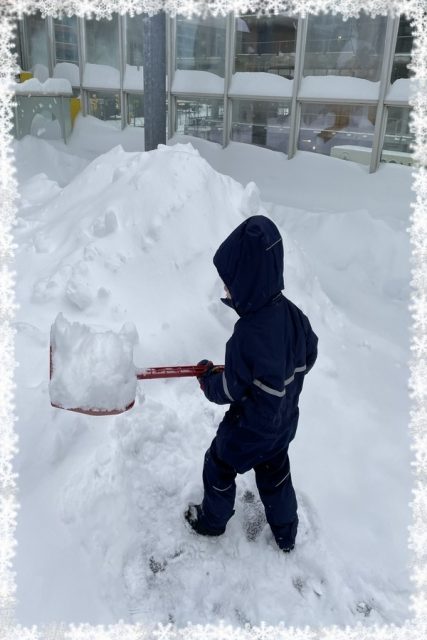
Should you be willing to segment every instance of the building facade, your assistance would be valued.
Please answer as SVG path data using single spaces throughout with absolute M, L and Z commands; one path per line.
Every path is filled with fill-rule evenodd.
M 413 39 L 411 24 L 405 17 L 370 16 L 363 13 L 345 21 L 338 15 L 323 15 L 300 18 L 287 15 L 257 17 L 253 14 L 201 18 L 167 17 L 167 119 L 168 137 L 178 134 L 200 137 L 226 146 L 232 141 L 256 145 L 284 153 L 291 159 L 299 149 L 360 162 L 375 172 L 380 162 L 411 163 L 410 96 L 410 64 Z M 50 77 L 68 79 L 73 87 L 73 94 L 80 98 L 83 114 L 107 120 L 117 127 L 144 127 L 144 103 L 143 16 L 113 16 L 112 20 L 91 20 L 74 17 L 58 19 L 35 14 L 24 17 L 17 25 L 16 44 L 19 66 L 43 82 Z

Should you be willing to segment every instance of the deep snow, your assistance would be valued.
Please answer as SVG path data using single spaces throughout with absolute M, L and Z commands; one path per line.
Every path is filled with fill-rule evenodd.
M 290 162 L 279 154 L 235 143 L 226 149 L 195 139 L 146 154 L 135 150 L 142 137 L 122 134 L 91 118 L 79 119 L 70 146 L 29 138 L 15 144 L 21 199 L 16 231 L 17 311 L 17 406 L 20 452 L 15 463 L 20 475 L 20 510 L 17 533 L 18 617 L 25 624 L 54 621 L 109 623 L 121 618 L 131 621 L 218 622 L 221 618 L 234 624 L 266 622 L 306 625 L 402 622 L 408 614 L 409 580 L 407 536 L 411 487 L 407 395 L 409 252 L 410 169 L 385 166 L 371 176 L 363 166 L 301 152 Z M 201 462 L 224 410 L 207 402 L 193 379 L 139 382 L 135 409 L 118 417 L 93 418 L 51 408 L 49 398 L 49 330 L 60 311 L 67 319 L 117 330 L 133 321 L 140 337 L 134 353 L 136 366 L 190 364 L 206 356 L 220 363 L 236 316 L 218 301 L 223 289 L 211 260 L 218 243 L 246 216 L 261 212 L 273 217 L 285 238 L 285 293 L 306 311 L 319 338 L 319 357 L 302 393 L 300 427 L 290 452 L 292 472 L 300 504 L 300 533 L 294 554 L 282 556 L 263 521 L 252 472 L 238 478 L 237 510 L 222 539 L 200 539 L 188 531 L 181 514 L 189 501 L 201 499 Z

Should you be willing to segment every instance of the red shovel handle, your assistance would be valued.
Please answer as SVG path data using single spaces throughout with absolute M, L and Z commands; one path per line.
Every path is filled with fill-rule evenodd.
M 142 379 L 170 378 L 179 377 L 201 376 L 207 371 L 208 367 L 205 365 L 190 365 L 186 366 L 181 366 L 161 367 L 153 368 L 137 369 L 137 378 L 141 380 Z M 225 369 L 223 365 L 214 365 L 214 370 L 221 372 Z

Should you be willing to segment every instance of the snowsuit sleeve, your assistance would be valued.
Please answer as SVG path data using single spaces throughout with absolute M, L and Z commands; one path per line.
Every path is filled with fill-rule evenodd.
M 318 338 L 312 329 L 309 321 L 307 317 L 305 317 L 304 327 L 306 336 L 306 374 L 310 371 L 314 364 L 317 358 L 318 352 Z
M 209 375 L 204 379 L 202 388 L 208 400 L 217 404 L 228 404 L 242 400 L 245 396 L 252 382 L 252 377 L 248 363 L 244 355 L 241 343 L 243 341 L 236 330 L 226 344 L 225 363 L 225 367 L 222 373 L 213 373 Z

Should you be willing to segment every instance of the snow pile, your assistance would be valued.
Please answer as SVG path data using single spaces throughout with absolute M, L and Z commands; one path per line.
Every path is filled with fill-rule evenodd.
M 109 623 L 117 620 L 172 623 L 225 621 L 234 625 L 284 622 L 290 626 L 401 622 L 408 616 L 407 531 L 411 482 L 407 422 L 409 244 L 406 231 L 411 193 L 409 168 L 387 166 L 370 175 L 367 168 L 303 152 L 290 162 L 280 154 L 236 143 L 225 150 L 200 140 L 141 154 L 127 132 L 121 134 L 89 117 L 79 122 L 68 147 L 26 139 L 16 144 L 21 200 L 16 230 L 17 360 L 26 364 L 17 370 L 17 405 L 20 451 L 16 466 L 19 473 L 21 507 L 17 534 L 18 618 L 27 624 L 55 621 Z M 50 407 L 47 368 L 51 322 L 61 311 L 69 322 L 65 337 L 76 327 L 99 325 L 117 337 L 128 322 L 134 322 L 141 336 L 137 344 L 128 333 L 138 368 L 195 363 L 205 357 L 223 363 L 225 345 L 238 316 L 219 301 L 224 291 L 211 260 L 218 245 L 245 217 L 258 213 L 270 215 L 283 234 L 285 249 L 285 294 L 307 313 L 319 338 L 319 360 L 307 379 L 300 403 L 300 426 L 289 456 L 299 503 L 300 528 L 295 553 L 285 557 L 274 544 L 259 501 L 253 472 L 237 478 L 236 512 L 224 536 L 216 540 L 199 539 L 188 530 L 182 514 L 189 501 L 201 501 L 203 458 L 225 409 L 207 402 L 194 379 L 146 380 L 137 385 L 135 408 L 120 416 L 95 419 Z M 101 346 L 101 362 L 110 347 Z
M 129 325 L 124 325 L 120 333 L 109 331 L 98 331 L 77 322 L 70 323 L 59 313 L 51 330 L 52 368 L 52 377 L 50 383 L 50 396 L 52 404 L 68 409 L 73 408 L 104 411 L 123 410 L 134 401 L 136 390 L 136 372 L 133 363 L 133 349 L 137 336 L 135 328 Z

